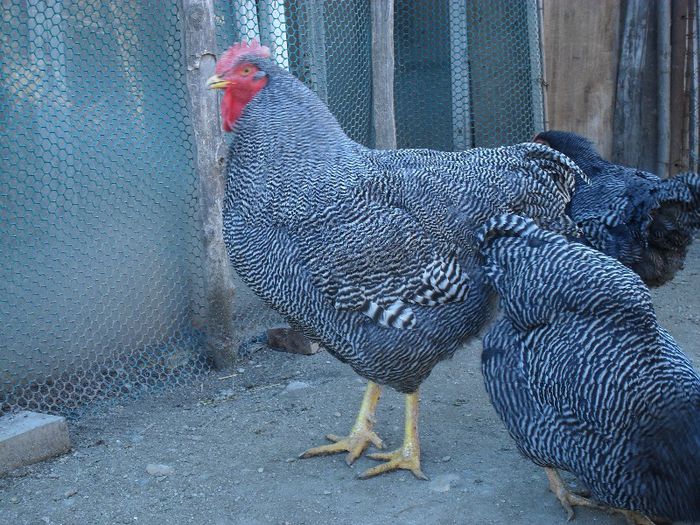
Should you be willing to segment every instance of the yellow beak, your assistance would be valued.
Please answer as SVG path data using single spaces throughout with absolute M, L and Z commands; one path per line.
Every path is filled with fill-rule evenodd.
M 221 78 L 217 75 L 212 75 L 207 81 L 207 87 L 210 89 L 224 89 L 229 86 L 230 82 Z

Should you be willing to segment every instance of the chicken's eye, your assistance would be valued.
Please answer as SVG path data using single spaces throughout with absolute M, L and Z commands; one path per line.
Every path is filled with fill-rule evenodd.
M 243 76 L 245 76 L 249 75 L 252 69 L 251 67 L 244 67 L 241 72 Z

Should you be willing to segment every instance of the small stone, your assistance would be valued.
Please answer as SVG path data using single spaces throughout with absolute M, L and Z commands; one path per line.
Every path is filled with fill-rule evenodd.
M 263 473 L 264 472 L 264 468 L 261 467 L 257 469 L 258 474 L 259 473 Z
M 77 494 L 78 493 L 77 489 L 71 488 L 64 493 L 64 497 L 67 498 L 69 498 Z
M 238 368 L 237 371 L 239 374 L 243 374 L 245 371 L 245 369 L 243 368 Z
M 460 478 L 457 474 L 443 474 L 434 478 L 430 483 L 429 489 L 436 492 L 448 492 L 452 487 Z
M 146 471 L 149 475 L 158 476 L 167 476 L 173 474 L 174 470 L 171 466 L 162 464 L 148 464 L 146 467 Z
M 212 397 L 215 402 L 220 402 L 230 400 L 235 398 L 235 391 L 231 387 L 227 389 L 223 389 L 218 392 Z
M 322 493 L 325 495 L 330 495 L 333 493 L 330 491 L 326 490 Z
M 16 496 L 14 496 L 10 498 L 10 502 L 15 504 L 19 502 L 19 498 Z
M 336 417 L 341 417 L 341 413 L 339 412 L 335 412 L 334 415 Z
M 286 461 L 287 463 L 291 463 L 296 461 L 296 458 L 287 458 Z
M 289 328 L 276 328 L 267 330 L 267 342 L 269 347 L 274 350 L 303 355 L 312 355 L 320 351 L 320 346 L 316 343 L 312 343 L 303 335 Z
M 292 392 L 308 388 L 311 386 L 307 383 L 302 381 L 291 381 L 285 388 L 284 392 Z
M 448 462 L 452 459 L 451 456 L 447 455 L 441 458 L 442 463 L 443 462 Z

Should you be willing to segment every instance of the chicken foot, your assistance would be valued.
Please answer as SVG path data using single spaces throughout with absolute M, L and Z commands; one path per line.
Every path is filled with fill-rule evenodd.
M 575 516 L 573 506 L 587 507 L 613 514 L 618 514 L 624 517 L 628 525 L 655 525 L 654 522 L 644 515 L 640 513 L 628 510 L 614 508 L 600 504 L 576 494 L 569 490 L 556 469 L 544 467 L 544 469 L 549 481 L 550 490 L 553 492 L 567 513 L 567 521 L 571 521 Z
M 359 412 L 348 436 L 344 437 L 329 434 L 325 437 L 334 443 L 311 448 L 305 451 L 298 457 L 303 458 L 347 452 L 345 460 L 348 465 L 352 464 L 371 444 L 380 449 L 384 447 L 381 439 L 372 429 L 375 422 L 375 411 L 381 395 L 381 387 L 377 384 L 370 381 L 367 386 Z
M 392 452 L 368 454 L 368 458 L 380 461 L 385 461 L 385 463 L 369 469 L 362 473 L 359 477 L 365 479 L 387 472 L 400 469 L 410 470 L 418 479 L 428 480 L 427 476 L 423 473 L 420 467 L 420 447 L 418 433 L 418 418 L 419 396 L 418 392 L 406 395 L 405 406 L 405 426 L 404 441 L 402 447 Z

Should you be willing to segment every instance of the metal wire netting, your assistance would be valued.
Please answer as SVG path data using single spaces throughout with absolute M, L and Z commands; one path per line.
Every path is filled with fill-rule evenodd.
M 46 0 L 4 3 L 2 18 L 2 85 L 0 153 L 4 162 L 0 184 L 2 234 L 1 292 L 0 407 L 4 410 L 20 407 L 65 413 L 93 401 L 177 383 L 207 369 L 199 351 L 202 335 L 193 319 L 193 306 L 203 302 L 199 267 L 201 246 L 197 228 L 198 209 L 182 56 L 183 52 L 178 9 L 169 3 L 107 2 Z
M 128 1 L 3 0 L 0 52 L 0 154 L 2 158 L 0 194 L 0 412 L 26 408 L 66 414 L 93 403 L 189 382 L 207 372 L 209 364 L 203 354 L 206 330 L 199 207 L 185 75 L 181 9 L 179 3 Z M 502 0 L 497 7 L 485 0 L 395 0 L 395 104 L 398 146 L 454 149 L 510 143 L 527 139 L 542 126 L 538 20 L 535 0 Z M 258 38 L 272 49 L 274 58 L 318 93 L 354 140 L 373 146 L 372 109 L 371 5 L 369 0 L 323 1 L 301 0 L 214 0 L 220 50 L 242 38 Z M 238 281 L 235 306 L 236 344 L 281 320 Z

